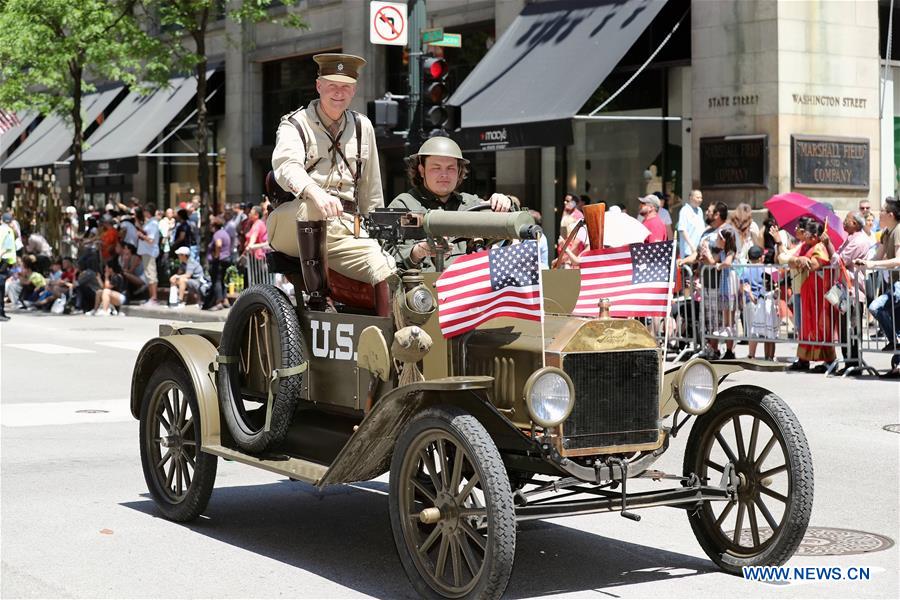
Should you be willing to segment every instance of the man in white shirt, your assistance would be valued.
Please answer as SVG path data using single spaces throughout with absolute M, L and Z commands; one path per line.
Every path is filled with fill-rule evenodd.
M 706 227 L 704 214 L 701 207 L 703 199 L 701 190 L 696 189 L 691 191 L 688 200 L 680 210 L 677 227 L 679 250 L 679 255 L 683 258 L 689 256 L 697 251 L 701 237 Z

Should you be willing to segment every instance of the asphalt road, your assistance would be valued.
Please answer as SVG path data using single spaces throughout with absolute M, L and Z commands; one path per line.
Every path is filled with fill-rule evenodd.
M 42 316 L 16 314 L 11 322 L 0 324 L 0 582 L 1 597 L 141 598 L 148 597 L 345 598 L 349 597 L 414 598 L 394 550 L 387 511 L 385 478 L 354 486 L 336 486 L 322 490 L 234 463 L 220 461 L 216 487 L 204 517 L 189 525 L 178 525 L 160 518 L 146 490 L 139 459 L 138 424 L 128 412 L 129 377 L 138 349 L 157 329 L 160 321 L 127 317 Z M 661 508 L 643 510 L 639 524 L 610 514 L 520 524 L 515 567 L 507 594 L 510 598 L 557 597 L 900 598 L 898 545 L 865 554 L 795 556 L 789 566 L 869 567 L 869 581 L 797 581 L 780 585 L 751 582 L 719 572 L 698 546 L 683 511 Z M 900 422 L 900 385 L 869 379 L 826 379 L 819 375 L 741 373 L 732 380 L 767 386 L 786 399 L 798 416 L 810 441 L 815 470 L 815 498 L 811 526 L 863 531 L 899 540 L 900 436 L 881 427 Z M 655 466 L 670 473 L 680 473 L 685 433 Z

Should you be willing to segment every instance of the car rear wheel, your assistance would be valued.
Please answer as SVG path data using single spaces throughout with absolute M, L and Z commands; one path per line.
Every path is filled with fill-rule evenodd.
M 486 430 L 476 418 L 456 409 L 442 408 L 428 410 L 410 424 L 397 440 L 390 470 L 390 513 L 395 543 L 402 563 L 413 585 L 421 596 L 431 598 L 499 598 L 506 589 L 514 560 L 516 525 L 509 480 L 498 450 Z
M 793 555 L 802 540 L 810 519 L 814 488 L 812 459 L 805 435 L 795 415 L 780 397 L 756 386 L 740 386 L 724 391 L 708 412 L 698 417 L 692 428 L 685 451 L 684 475 L 696 474 L 704 484 L 717 484 L 729 463 L 733 468 L 738 485 L 736 498 L 730 502 L 706 502 L 688 513 L 691 526 L 703 550 L 722 570 L 739 575 L 745 566 L 782 565 Z
M 182 522 L 194 519 L 205 510 L 213 488 L 217 467 L 217 457 L 201 451 L 200 412 L 191 380 L 180 364 L 168 362 L 159 366 L 149 380 L 142 403 L 140 417 L 140 447 L 144 476 L 153 499 L 164 516 L 170 520 Z

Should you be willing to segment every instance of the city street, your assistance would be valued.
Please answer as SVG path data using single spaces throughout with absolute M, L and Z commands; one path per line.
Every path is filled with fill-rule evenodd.
M 415 598 L 394 549 L 386 502 L 387 475 L 371 482 L 322 489 L 220 459 L 215 490 L 204 517 L 185 526 L 161 519 L 146 489 L 139 456 L 138 426 L 128 409 L 131 370 L 139 349 L 164 321 L 132 317 L 59 316 L 13 313 L 12 321 L 0 324 L 0 443 L 2 478 L 2 597 L 191 598 L 195 597 L 290 598 Z M 824 556 L 815 554 L 828 536 L 809 537 L 788 566 L 869 568 L 869 581 L 804 581 L 777 585 L 747 581 L 719 572 L 697 543 L 683 511 L 664 508 L 642 510 L 639 524 L 610 513 L 520 524 L 515 566 L 507 593 L 509 598 L 558 597 L 897 598 L 900 594 L 898 539 L 900 535 L 900 435 L 882 428 L 900 422 L 900 387 L 896 382 L 799 374 L 744 373 L 728 380 L 765 386 L 780 394 L 796 412 L 810 442 L 815 471 L 815 499 L 810 527 L 846 530 Z M 679 475 L 687 431 L 683 431 L 655 467 Z M 888 355 L 871 355 L 878 368 L 887 367 Z M 642 481 L 634 484 L 634 490 L 669 485 Z M 852 532 L 875 534 L 881 538 L 857 537 Z

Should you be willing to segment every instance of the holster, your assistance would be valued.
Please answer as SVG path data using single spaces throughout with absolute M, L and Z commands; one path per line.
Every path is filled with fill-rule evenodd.
M 385 280 L 374 285 L 375 299 L 375 308 L 377 316 L 386 317 L 390 317 L 392 314 L 392 291 L 389 282 Z
M 326 239 L 327 241 L 327 221 L 297 221 L 297 234 L 303 280 L 305 289 L 309 295 L 309 306 L 311 310 L 323 311 L 327 308 L 328 284 L 328 273 Z

